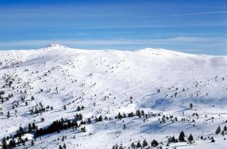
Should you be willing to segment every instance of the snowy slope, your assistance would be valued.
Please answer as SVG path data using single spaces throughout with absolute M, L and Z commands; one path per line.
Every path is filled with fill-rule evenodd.
M 192 133 L 194 137 L 195 143 L 191 145 L 184 143 L 173 143 L 169 146 L 176 146 L 180 148 L 223 148 L 227 143 L 224 139 L 224 135 L 215 135 L 214 132 L 219 125 L 223 128 L 227 119 L 227 56 L 219 56 L 197 55 L 183 53 L 159 49 L 145 49 L 134 51 L 102 50 L 88 50 L 72 49 L 61 45 L 51 44 L 46 48 L 34 50 L 0 51 L 0 90 L 5 91 L 3 103 L 0 102 L 0 138 L 12 135 L 17 131 L 19 127 L 27 127 L 28 124 L 34 122 L 40 128 L 46 127 L 56 120 L 63 118 L 73 119 L 76 114 L 81 113 L 83 116 L 83 120 L 92 119 L 92 123 L 85 125 L 87 131 L 84 133 L 69 129 L 63 131 L 42 136 L 34 141 L 35 145 L 31 146 L 31 141 L 27 141 L 25 145 L 18 146 L 18 148 L 25 148 L 25 146 L 31 148 L 56 148 L 64 143 L 57 138 L 67 137 L 64 142 L 68 148 L 111 148 L 116 144 L 124 146 L 125 148 L 130 147 L 132 142 L 143 141 L 145 137 L 149 142 L 155 139 L 160 142 L 164 142 L 161 146 L 166 147 L 168 138 L 166 136 L 174 136 L 178 138 L 179 133 L 183 130 L 187 136 Z M 159 113 L 159 115 L 150 118 L 128 117 L 120 120 L 115 118 L 119 113 L 125 113 L 136 112 L 136 110 L 143 110 L 147 113 Z M 51 106 L 54 108 L 45 112 L 37 114 L 30 114 L 30 109 L 40 106 L 40 102 L 44 107 Z M 177 117 L 178 121 L 173 122 L 166 119 L 166 123 L 159 123 L 164 115 Z M 110 119 L 99 122 L 94 122 L 94 117 L 101 115 Z M 210 143 L 210 139 L 199 139 L 202 134 L 205 138 L 214 136 L 216 143 Z M 77 106 L 85 106 L 84 110 L 77 111 Z M 8 100 L 4 98 L 13 93 L 13 97 Z M 199 117 L 192 116 L 193 113 L 198 113 Z M 10 114 L 10 118 L 6 118 L 8 110 Z M 188 107 L 191 102 L 193 104 L 193 108 Z M 12 85 L 7 85 L 11 79 Z M 187 121 L 180 121 L 183 117 Z M 32 95 L 36 100 L 31 100 Z M 20 99 L 24 96 L 24 102 Z M 122 129 L 125 123 L 126 129 Z M 18 105 L 12 109 L 14 104 Z M 42 123 L 41 118 L 45 119 Z

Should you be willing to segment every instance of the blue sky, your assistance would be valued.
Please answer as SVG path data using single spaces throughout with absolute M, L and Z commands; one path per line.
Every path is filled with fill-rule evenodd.
M 0 49 L 24 49 L 45 47 L 48 43 L 57 43 L 76 48 L 97 49 L 113 49 L 132 50 L 150 47 L 155 48 L 162 48 L 192 53 L 223 55 L 227 55 L 227 0 L 0 0 Z

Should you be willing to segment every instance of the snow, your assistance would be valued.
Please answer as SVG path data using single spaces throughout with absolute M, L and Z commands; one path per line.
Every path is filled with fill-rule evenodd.
M 51 49 L 52 48 L 67 48 L 65 46 L 58 44 L 51 44 L 47 45 L 47 48 Z
M 183 130 L 187 136 L 192 133 L 195 140 L 194 144 L 190 145 L 186 143 L 173 143 L 169 145 L 179 148 L 224 148 L 227 144 L 225 136 L 213 134 L 219 125 L 223 128 L 227 119 L 227 56 L 219 56 L 197 55 L 189 54 L 161 49 L 154 49 L 150 48 L 134 51 L 106 50 L 90 50 L 74 49 L 56 44 L 50 44 L 45 48 L 33 50 L 0 51 L 0 90 L 7 91 L 5 97 L 12 93 L 14 96 L 4 103 L 0 103 L 0 112 L 4 112 L 0 117 L 0 138 L 2 138 L 15 133 L 20 126 L 25 127 L 30 123 L 35 122 L 38 127 L 46 127 L 54 121 L 63 118 L 72 118 L 79 113 L 83 114 L 84 119 L 94 116 L 104 115 L 113 119 L 95 123 L 86 125 L 87 132 L 83 133 L 79 133 L 71 129 L 63 131 L 58 134 L 55 133 L 41 137 L 35 141 L 35 145 L 31 147 L 29 141 L 26 145 L 30 148 L 57 148 L 59 144 L 63 144 L 61 140 L 62 136 L 67 136 L 65 142 L 68 148 L 110 148 L 117 143 L 127 147 L 131 145 L 132 141 L 138 141 L 142 142 L 144 138 L 150 142 L 154 139 L 163 143 L 163 147 L 166 147 L 167 140 L 166 136 L 174 136 L 178 138 L 179 133 Z M 136 110 L 143 110 L 147 113 L 161 113 L 160 116 L 148 118 L 144 123 L 143 118 L 134 117 L 117 120 L 113 118 L 120 112 L 123 113 L 136 112 Z M 41 102 L 45 106 L 53 106 L 54 109 L 43 113 L 33 115 L 29 114 L 29 110 Z M 178 118 L 177 122 L 168 121 L 164 123 L 159 122 L 163 115 L 172 115 Z M 15 80 L 11 87 L 2 87 L 6 81 L 1 77 L 8 75 Z M 209 139 L 205 140 L 198 139 L 201 135 L 214 137 L 216 142 L 211 144 Z M 12 104 L 17 100 L 20 104 L 16 109 L 12 109 Z M 27 107 L 19 98 L 23 95 L 28 103 Z M 76 110 L 77 106 L 85 106 L 84 110 L 77 112 Z M 33 134 L 26 134 L 25 137 L 32 141 Z M 11 118 L 6 118 L 7 110 L 11 113 Z M 199 114 L 199 119 L 191 115 L 195 112 Z M 180 118 L 185 118 L 190 121 L 181 122 Z M 193 103 L 193 109 L 189 108 L 189 103 Z M 126 124 L 127 128 L 123 131 L 123 124 Z M 67 105 L 67 109 L 63 110 L 63 105 Z M 30 100 L 33 95 L 35 100 Z M 41 88 L 44 92 L 39 92 Z M 191 122 L 193 118 L 196 122 Z M 23 146 L 18 146 L 18 148 L 23 148 Z M 159 88 L 160 93 L 156 92 Z M 41 122 L 42 117 L 45 121 Z

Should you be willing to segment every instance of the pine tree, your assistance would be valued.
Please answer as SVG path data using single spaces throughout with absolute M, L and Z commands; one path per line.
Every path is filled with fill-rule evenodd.
M 41 122 L 44 122 L 46 120 L 43 118 L 41 118 Z
M 141 114 L 144 118 L 145 114 L 145 113 L 143 109 L 141 112 Z
M 34 141 L 32 139 L 31 143 L 31 146 L 34 146 Z
M 139 140 L 136 147 L 139 148 L 141 147 L 140 141 Z
M 120 145 L 119 149 L 124 149 L 122 145 Z
M 224 129 L 222 132 L 221 130 L 221 133 L 224 137 L 225 134 Z
M 131 147 L 132 149 L 136 148 L 136 144 L 135 146 L 134 142 L 131 143 Z
M 215 134 L 219 134 L 221 132 L 221 128 L 222 127 L 218 126 L 215 132 Z
M 120 119 L 120 121 L 123 117 L 119 111 L 118 115 L 118 119 Z
M 35 123 L 33 121 L 32 126 L 32 128 L 35 129 L 36 127 Z
M 111 148 L 114 149 L 118 149 L 118 144 L 116 144 Z
M 171 136 L 168 140 L 168 143 L 173 143 L 177 142 L 177 141 L 174 136 L 172 138 Z
M 59 149 L 63 149 L 61 145 L 59 145 Z
M 12 148 L 16 146 L 16 143 L 14 139 L 11 139 L 9 142 L 9 146 L 8 144 L 9 148 L 13 147 Z
M 214 138 L 212 138 L 211 141 L 213 144 L 215 142 Z
M 7 143 L 6 142 L 6 138 L 3 138 L 2 141 L 2 148 L 4 149 L 8 149 Z
M 192 134 L 190 134 L 188 138 L 189 143 L 191 144 L 193 141 L 194 140 Z
M 141 114 L 140 110 L 137 110 L 136 112 L 136 116 L 141 117 Z
M 124 131 L 126 129 L 126 125 L 124 123 L 123 127 Z
M 227 131 L 227 127 L 225 125 L 223 129 L 225 131 Z
M 100 115 L 98 119 L 98 121 L 103 121 L 102 115 Z
M 92 119 L 88 118 L 87 123 L 90 124 L 91 124 L 91 120 Z
M 179 141 L 181 142 L 185 142 L 185 135 L 183 131 L 181 131 L 179 137 Z
M 153 139 L 151 143 L 152 148 L 153 147 L 157 147 L 159 143 L 154 139 Z
M 190 108 L 192 109 L 193 108 L 193 104 L 191 102 L 190 104 Z
M 32 129 L 32 127 L 30 123 L 28 125 L 28 131 L 31 131 Z
M 10 118 L 10 112 L 8 110 L 7 114 L 7 118 Z
M 143 142 L 143 147 L 146 147 L 148 144 L 146 140 L 146 138 Z
M 66 149 L 66 144 L 64 144 L 63 147 L 63 149 Z
M 82 133 L 83 132 L 86 132 L 86 127 L 85 126 L 81 128 Z

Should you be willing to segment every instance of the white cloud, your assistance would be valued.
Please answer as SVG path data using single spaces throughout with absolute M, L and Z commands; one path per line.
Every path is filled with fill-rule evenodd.
M 11 47 L 32 47 L 43 46 L 47 45 L 51 43 L 56 43 L 65 45 L 72 46 L 89 45 L 116 45 L 176 45 L 185 44 L 210 45 L 227 45 L 227 41 L 225 38 L 217 37 L 210 38 L 202 37 L 187 37 L 181 36 L 179 37 L 168 38 L 162 39 L 154 39 L 134 40 L 126 39 L 100 40 L 29 40 L 25 41 L 5 42 L 0 42 L 0 47 L 10 48 Z
M 212 11 L 198 12 L 194 12 L 182 13 L 178 12 L 180 13 L 166 13 L 160 14 L 162 13 L 158 14 L 152 14 L 148 13 L 141 16 L 139 17 L 150 17 L 155 16 L 153 17 L 168 16 L 183 16 L 198 15 L 202 15 L 217 14 L 225 14 L 227 13 L 226 9 L 225 11 Z

